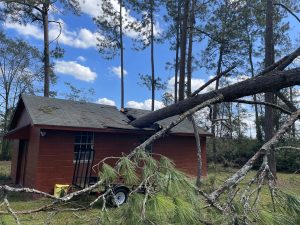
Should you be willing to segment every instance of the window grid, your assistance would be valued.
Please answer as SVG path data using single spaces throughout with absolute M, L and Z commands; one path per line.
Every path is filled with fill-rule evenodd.
M 74 150 L 74 162 L 77 160 L 81 162 L 84 162 L 90 160 L 93 156 L 93 155 L 89 153 L 94 149 L 94 133 L 92 132 L 80 132 L 75 135 Z M 79 156 L 80 158 L 80 159 L 78 158 Z

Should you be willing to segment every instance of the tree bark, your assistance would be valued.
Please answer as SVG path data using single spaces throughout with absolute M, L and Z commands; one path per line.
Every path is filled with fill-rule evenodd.
M 274 30 L 273 25 L 274 13 L 274 9 L 273 0 L 266 0 L 266 19 L 265 42 L 265 68 L 269 67 L 270 66 L 274 63 L 275 52 L 274 47 Z M 265 110 L 265 121 L 264 125 L 265 135 L 265 141 L 269 141 L 273 136 L 274 130 L 274 112 L 272 108 L 266 105 Z M 275 176 L 276 176 L 276 161 L 274 149 L 273 148 L 270 152 L 270 156 L 268 157 L 270 169 Z M 265 101 L 274 104 L 275 102 L 274 93 L 272 92 L 266 92 L 265 95 Z
M 180 47 L 180 64 L 179 83 L 179 101 L 183 100 L 185 95 L 185 76 L 186 56 L 186 48 L 187 38 L 188 20 L 189 4 L 189 0 L 185 0 L 184 7 L 184 12 L 182 24 L 181 38 Z
M 212 142 L 213 154 L 213 160 L 216 165 L 217 162 L 217 155 L 216 138 L 216 122 L 215 122 L 217 118 L 218 114 L 218 104 L 214 104 L 213 106 L 212 121 L 212 131 L 211 129 L 213 136 Z M 219 83 L 221 71 L 223 55 L 223 43 L 221 43 L 219 51 L 219 56 L 217 68 L 217 72 L 216 72 L 218 79 L 216 79 L 215 91 L 219 89 Z
M 175 84 L 174 91 L 175 89 L 174 98 L 176 104 L 178 100 L 178 74 L 179 60 L 179 56 L 180 40 L 180 36 L 181 12 L 181 3 L 180 5 L 181 0 L 178 0 L 177 10 L 177 16 L 176 33 L 176 48 L 175 65 Z
M 195 10 L 195 0 L 192 0 L 191 9 L 189 20 L 189 43 L 188 50 L 187 71 L 187 94 L 190 98 L 191 94 L 191 86 L 192 72 L 193 52 L 193 36 L 195 20 L 195 14 L 194 16 Z M 193 128 L 196 142 L 196 146 L 197 166 L 197 170 L 196 185 L 199 189 L 201 182 L 202 164 L 201 149 L 200 138 L 197 126 L 194 118 L 192 114 L 189 118 L 189 119 L 192 123 Z
M 289 96 L 290 98 L 289 100 L 292 104 L 293 102 L 293 89 L 291 86 L 289 89 Z M 294 123 L 291 130 L 292 137 L 295 138 L 296 136 L 296 128 Z
M 265 76 L 256 77 L 240 82 L 228 86 L 218 90 L 209 92 L 192 97 L 150 113 L 135 120 L 131 122 L 132 125 L 138 127 L 145 127 L 151 125 L 155 122 L 184 112 L 205 101 L 214 97 L 218 94 L 222 94 L 225 98 L 224 101 L 229 101 L 237 99 L 243 97 L 260 93 L 267 91 L 272 91 L 300 84 L 300 67 L 295 69 L 284 71 L 276 71 L 270 72 Z
M 123 45 L 123 29 L 122 18 L 123 20 L 122 14 L 122 10 L 123 0 L 119 0 L 119 4 L 120 6 L 119 11 L 120 15 L 119 15 L 120 33 L 120 54 L 121 72 L 121 109 L 124 109 L 124 66 Z
M 191 94 L 191 88 L 192 70 L 193 52 L 193 37 L 194 19 L 195 21 L 194 14 L 195 0 L 192 0 L 191 8 L 190 12 L 189 21 L 189 33 L 188 44 L 188 48 L 187 67 L 187 93 L 189 97 Z
M 44 3 L 43 2 L 42 16 L 43 20 L 44 38 L 44 95 L 45 97 L 49 97 L 50 91 L 50 61 L 49 42 L 49 27 L 48 12 L 50 3 L 49 0 Z
M 197 162 L 197 171 L 196 182 L 196 186 L 199 188 L 201 184 L 202 168 L 202 152 L 201 147 L 200 138 L 197 125 L 196 124 L 195 120 L 193 116 L 193 114 L 190 118 L 190 119 L 192 123 L 195 136 L 196 143 L 196 147 L 197 151 L 196 150 Z
M 258 109 L 257 104 L 254 105 L 255 111 L 255 117 L 256 133 L 256 137 L 259 142 L 262 142 L 263 140 L 262 132 L 261 127 L 261 122 L 260 124 Z M 248 54 L 250 66 L 251 73 L 251 77 L 254 77 L 255 75 L 254 71 L 253 56 L 253 46 L 250 35 L 248 35 Z M 253 99 L 256 103 L 257 102 L 257 94 L 253 95 Z
M 154 6 L 154 0 L 151 0 L 150 7 L 150 11 L 151 35 L 151 77 L 152 95 L 152 99 L 151 110 L 154 111 L 155 97 L 155 72 L 154 55 L 154 30 L 153 32 L 154 26 L 154 20 L 153 16 Z

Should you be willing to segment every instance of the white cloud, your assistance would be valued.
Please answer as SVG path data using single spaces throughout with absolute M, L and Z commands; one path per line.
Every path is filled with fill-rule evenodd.
M 78 56 L 80 57 L 77 57 L 77 60 L 81 62 L 85 62 L 86 60 L 86 58 L 82 56 Z
M 79 3 L 80 3 L 81 11 L 91 17 L 97 17 L 103 13 L 101 6 L 102 2 L 102 0 L 80 0 Z M 124 34 L 129 37 L 132 38 L 136 38 L 138 37 L 138 33 L 131 28 L 130 28 L 129 24 L 133 22 L 137 22 L 136 18 L 130 15 L 130 10 L 127 9 L 123 7 L 122 12 L 123 10 L 123 16 Z M 154 27 L 154 35 L 157 36 L 162 33 L 162 29 L 160 27 L 158 22 L 157 22 Z M 119 11 L 119 6 L 120 8 L 119 1 L 117 0 L 110 0 L 112 6 L 115 11 Z M 149 27 L 145 27 L 144 29 L 146 30 L 148 29 L 149 31 Z
M 247 127 L 245 131 L 245 135 L 248 137 L 256 138 L 256 129 L 255 116 L 255 112 L 253 110 L 249 109 L 249 111 L 241 118 L 241 122 L 246 123 L 247 125 Z M 245 108 L 246 106 L 241 105 L 241 108 Z
M 88 82 L 92 82 L 97 78 L 97 74 L 94 72 L 88 67 L 82 65 L 74 61 L 56 61 L 54 69 L 55 72 L 67 75 L 69 75 L 79 80 Z
M 116 105 L 115 101 L 111 100 L 107 98 L 99 98 L 96 102 L 96 103 L 101 104 L 107 105 L 116 106 Z
M 235 77 L 231 76 L 226 78 L 227 82 L 228 80 L 229 85 L 243 81 L 248 79 L 251 77 L 244 75 L 241 75 L 237 76 L 233 76 Z
M 191 83 L 191 90 L 192 92 L 199 88 L 206 83 L 203 79 L 197 78 L 192 78 Z M 167 92 L 172 93 L 174 93 L 175 85 L 175 78 L 174 76 L 168 80 L 167 85 Z M 204 93 L 211 90 L 214 90 L 214 83 L 212 83 L 201 92 L 202 93 Z
M 105 39 L 99 33 L 91 31 L 85 28 L 81 28 L 80 30 L 76 31 L 70 31 L 66 25 L 63 20 L 58 20 L 61 24 L 62 29 L 60 33 L 60 29 L 59 25 L 51 23 L 49 29 L 49 37 L 50 41 L 55 39 L 60 35 L 58 41 L 60 43 L 71 47 L 84 49 L 91 48 L 96 48 L 97 46 L 98 39 Z M 4 26 L 7 29 L 12 29 L 23 36 L 30 37 L 40 40 L 43 40 L 43 32 L 41 28 L 36 24 L 26 24 L 26 25 L 8 21 L 5 21 Z
M 151 106 L 152 100 L 150 99 L 148 99 L 143 102 L 129 101 L 126 103 L 126 107 L 130 108 L 143 109 L 147 110 L 151 110 Z M 154 108 L 155 110 L 165 107 L 164 104 L 160 101 L 155 100 L 154 104 Z
M 25 36 L 28 36 L 33 37 L 37 39 L 42 40 L 43 38 L 43 33 L 41 29 L 37 26 L 33 24 L 28 23 L 27 25 L 23 25 L 18 23 L 10 22 L 7 21 L 3 24 L 5 29 L 12 29 Z
M 110 70 L 112 73 L 116 75 L 120 78 L 121 78 L 121 66 L 117 66 L 119 67 L 111 67 Z M 128 73 L 124 68 L 124 72 L 123 70 L 124 75 L 127 75 Z
M 61 27 L 62 29 L 60 33 L 60 26 L 56 23 L 49 23 L 49 35 L 50 41 L 55 40 L 58 36 L 60 34 L 59 38 L 59 43 L 69 46 L 82 49 L 93 48 L 97 47 L 98 40 L 103 40 L 106 38 L 98 32 L 93 32 L 85 28 L 73 31 L 69 30 L 67 26 L 62 19 L 57 20 L 61 23 Z M 39 27 L 37 23 L 29 24 L 31 23 L 26 24 L 26 25 L 13 22 L 7 20 L 4 24 L 4 28 L 8 29 L 12 29 L 24 36 L 28 37 L 32 37 L 39 40 L 43 40 L 43 30 Z M 80 0 L 80 4 L 82 12 L 92 17 L 96 17 L 102 13 L 101 5 L 103 0 Z M 124 34 L 131 38 L 138 38 L 139 34 L 128 25 L 133 22 L 137 22 L 137 19 L 130 15 L 130 11 L 123 8 L 123 16 Z M 154 35 L 157 36 L 162 32 L 158 22 L 154 25 Z M 118 0 L 110 0 L 115 10 L 119 10 L 119 5 Z M 149 31 L 149 27 L 145 27 L 144 30 L 148 29 Z M 140 37 L 143 39 L 145 37 Z
M 295 59 L 295 63 L 298 65 L 300 65 L 300 56 L 299 56 Z

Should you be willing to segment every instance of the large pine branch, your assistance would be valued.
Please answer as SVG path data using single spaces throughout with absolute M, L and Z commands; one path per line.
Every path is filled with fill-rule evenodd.
M 231 101 L 243 97 L 260 93 L 268 91 L 273 91 L 292 86 L 300 84 L 300 68 L 283 71 L 272 71 L 266 76 L 255 77 L 226 87 L 218 90 L 202 94 L 189 98 L 156 111 L 150 113 L 137 119 L 131 123 L 133 126 L 140 127 L 145 127 L 151 125 L 155 122 L 175 115 L 181 114 L 194 107 L 206 101 L 215 97 L 219 94 L 223 95 L 224 97 L 223 101 Z

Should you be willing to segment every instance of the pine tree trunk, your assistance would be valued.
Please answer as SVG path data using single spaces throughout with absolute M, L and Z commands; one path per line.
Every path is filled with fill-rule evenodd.
M 194 11 L 193 13 L 194 8 L 195 0 L 192 0 L 191 8 L 190 12 L 189 21 L 189 30 L 188 45 L 188 49 L 187 66 L 187 91 L 189 97 L 191 94 L 191 87 L 192 69 L 193 51 L 193 36 L 194 18 Z
M 273 0 L 266 0 L 266 19 L 265 42 L 265 68 L 266 68 L 274 63 L 275 52 L 274 45 L 273 23 L 274 17 L 274 9 Z M 272 108 L 267 106 L 265 108 L 265 141 L 269 141 L 273 136 L 274 132 L 274 112 Z M 276 174 L 276 163 L 275 152 L 273 148 L 272 148 L 268 157 L 268 161 L 270 168 L 270 169 L 275 176 Z M 269 92 L 265 93 L 265 101 L 271 103 L 275 103 L 274 97 L 274 93 L 272 92 Z
M 216 138 L 216 124 L 215 122 L 217 118 L 218 112 L 218 104 L 214 104 L 213 106 L 212 123 L 212 132 L 213 136 L 212 140 L 213 152 L 213 159 L 214 163 L 217 163 L 217 155 Z M 219 55 L 217 71 L 217 75 L 218 77 L 221 72 L 222 63 L 223 53 L 223 43 L 222 43 L 219 50 Z M 216 80 L 215 90 L 218 90 L 219 88 L 219 79 Z
M 230 132 L 230 139 L 233 139 L 233 135 L 232 120 L 232 104 L 230 101 L 229 106 L 229 119 L 230 129 L 231 127 Z
M 241 133 L 241 114 L 240 105 L 241 104 L 237 103 L 237 108 L 238 118 L 237 122 L 238 120 L 238 124 L 237 128 L 239 129 L 237 129 L 238 133 L 238 138 L 240 141 L 242 136 Z
M 186 56 L 186 48 L 187 38 L 188 22 L 189 2 L 189 0 L 185 0 L 184 7 L 184 12 L 182 26 L 181 38 L 180 47 L 180 65 L 179 84 L 179 101 L 183 100 L 185 95 L 185 76 Z
M 199 188 L 201 184 L 202 168 L 202 156 L 200 138 L 197 126 L 195 120 L 193 116 L 191 116 L 190 119 L 192 123 L 195 137 L 196 142 L 196 146 L 197 152 L 196 150 L 197 162 L 197 171 L 196 182 L 196 186 Z
M 122 13 L 122 9 L 123 1 L 121 0 L 119 0 L 120 9 L 119 10 L 119 15 L 120 33 L 120 54 L 121 72 L 121 109 L 124 109 L 124 67 L 123 50 L 123 34 Z
M 175 65 L 175 84 L 174 89 L 175 91 L 174 96 L 174 100 L 176 104 L 178 100 L 178 76 L 179 58 L 179 54 L 180 42 L 180 38 L 181 16 L 181 0 L 178 0 L 177 10 L 176 35 L 176 48 Z
M 151 110 L 154 111 L 155 97 L 155 73 L 154 56 L 154 30 L 153 32 L 154 26 L 153 12 L 154 8 L 154 0 L 151 0 L 150 10 L 151 34 L 151 75 L 152 73 L 151 77 L 152 93 L 152 101 Z
M 44 39 L 44 95 L 45 97 L 49 97 L 50 91 L 50 61 L 49 42 L 49 26 L 48 15 L 49 5 L 49 1 L 45 1 L 47 2 L 43 4 L 43 11 L 42 15 L 43 19 Z
M 292 104 L 293 102 L 293 89 L 291 86 L 289 89 L 289 95 L 290 99 L 289 99 Z M 296 131 L 295 124 L 293 124 L 292 127 L 291 131 L 293 139 L 294 138 L 296 137 Z
M 195 11 L 195 0 L 192 0 L 192 1 L 189 20 L 189 44 L 188 49 L 187 70 L 187 94 L 190 98 L 191 92 L 191 86 L 192 72 L 193 52 L 193 36 L 195 20 L 194 15 Z M 197 168 L 196 187 L 200 187 L 201 182 L 202 164 L 201 149 L 200 138 L 197 126 L 194 119 L 193 115 L 189 118 L 192 123 L 196 142 L 196 148 L 197 164 Z
M 258 107 L 255 103 L 254 107 L 255 111 L 255 117 L 256 133 L 256 137 L 259 142 L 261 142 L 263 141 L 262 132 L 259 119 Z M 254 77 L 255 75 L 254 71 L 253 56 L 253 48 L 252 44 L 251 39 L 248 34 L 248 44 L 249 52 L 248 50 L 249 61 L 251 73 L 251 77 Z M 257 99 L 257 95 L 253 95 L 253 99 L 256 103 Z

